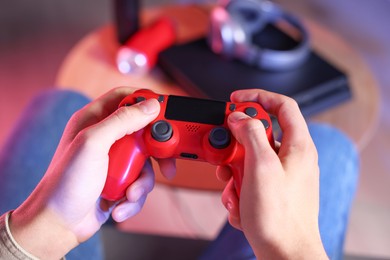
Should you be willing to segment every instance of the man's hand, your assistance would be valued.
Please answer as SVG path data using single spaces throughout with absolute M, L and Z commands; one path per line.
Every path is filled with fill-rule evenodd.
M 222 197 L 223 203 L 229 212 L 229 221 L 235 227 L 242 230 L 250 243 L 257 257 L 267 259 L 316 259 L 327 258 L 321 241 L 318 224 L 319 198 L 319 180 L 318 155 L 304 119 L 295 101 L 288 97 L 260 90 L 235 91 L 231 96 L 232 102 L 254 101 L 259 103 L 270 113 L 277 117 L 283 134 L 281 144 L 277 144 L 277 151 L 273 150 L 268 141 L 264 127 L 260 122 L 238 112 L 232 113 L 228 119 L 229 126 L 234 136 L 245 148 L 245 157 L 243 182 L 239 202 L 231 180 L 226 187 Z M 231 175 L 227 168 L 219 167 L 217 173 L 220 179 L 227 180 Z
M 154 188 L 154 173 L 149 161 L 144 167 L 140 176 L 127 190 L 125 199 L 117 203 L 106 201 L 100 198 L 107 175 L 110 148 L 114 142 L 123 137 L 141 129 L 157 117 L 160 110 L 160 106 L 157 100 L 151 99 L 129 107 L 118 108 L 119 101 L 134 91 L 129 88 L 117 88 L 104 95 L 86 106 L 74 114 L 68 123 L 52 161 L 45 175 L 34 191 L 24 203 L 12 213 L 10 221 L 11 232 L 18 243 L 31 254 L 43 259 L 49 258 L 58 259 L 80 243 L 88 239 L 99 230 L 101 226 L 111 214 L 116 221 L 122 221 L 138 213 L 141 209 L 146 199 L 147 194 Z M 165 160 L 160 163 L 161 171 L 171 177 L 175 172 L 174 160 Z

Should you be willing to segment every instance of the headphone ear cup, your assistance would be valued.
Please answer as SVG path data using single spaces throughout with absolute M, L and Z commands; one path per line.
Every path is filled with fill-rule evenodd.
M 242 27 L 239 22 L 232 18 L 229 13 L 225 8 L 221 7 L 216 7 L 211 11 L 210 22 L 210 26 L 208 38 L 209 45 L 214 53 L 221 54 L 229 58 L 238 57 L 239 53 L 242 48 L 242 45 L 247 45 L 248 38 L 245 31 Z

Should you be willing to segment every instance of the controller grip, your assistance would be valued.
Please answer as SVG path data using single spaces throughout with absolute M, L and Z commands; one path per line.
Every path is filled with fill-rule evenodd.
M 240 198 L 241 189 L 244 172 L 244 168 L 245 152 L 243 146 L 239 145 L 238 144 L 237 149 L 232 161 L 226 165 L 231 169 L 234 185 L 238 198 Z
M 131 135 L 128 135 L 115 142 L 111 148 L 109 154 L 109 164 L 106 182 L 101 195 L 103 198 L 112 201 L 118 201 L 126 196 L 126 190 L 139 176 L 146 161 L 147 157 L 137 141 L 137 137 L 136 133 Z

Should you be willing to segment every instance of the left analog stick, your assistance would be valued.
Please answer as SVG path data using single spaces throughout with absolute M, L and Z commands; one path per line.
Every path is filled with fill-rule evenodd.
M 156 140 L 160 142 L 164 142 L 169 140 L 172 136 L 173 132 L 171 124 L 169 122 L 162 120 L 155 122 L 152 126 L 151 133 L 153 138 Z

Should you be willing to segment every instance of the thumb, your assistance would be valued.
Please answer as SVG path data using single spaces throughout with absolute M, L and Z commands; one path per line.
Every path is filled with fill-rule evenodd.
M 265 129 L 263 125 L 260 120 L 254 119 L 241 112 L 234 112 L 229 116 L 228 120 L 228 124 L 231 131 L 233 135 L 239 143 L 243 145 L 245 149 L 245 158 L 246 162 L 251 162 L 251 168 L 255 168 L 265 166 L 269 163 L 273 162 L 278 159 L 276 154 L 272 148 L 267 137 Z
M 127 135 L 131 134 L 143 128 L 153 120 L 156 118 L 160 110 L 160 105 L 156 99 L 149 99 L 128 107 L 125 106 L 120 108 L 100 122 L 86 129 L 87 138 L 99 142 L 94 142 L 96 145 L 95 149 L 102 149 L 108 150 L 114 142 Z

